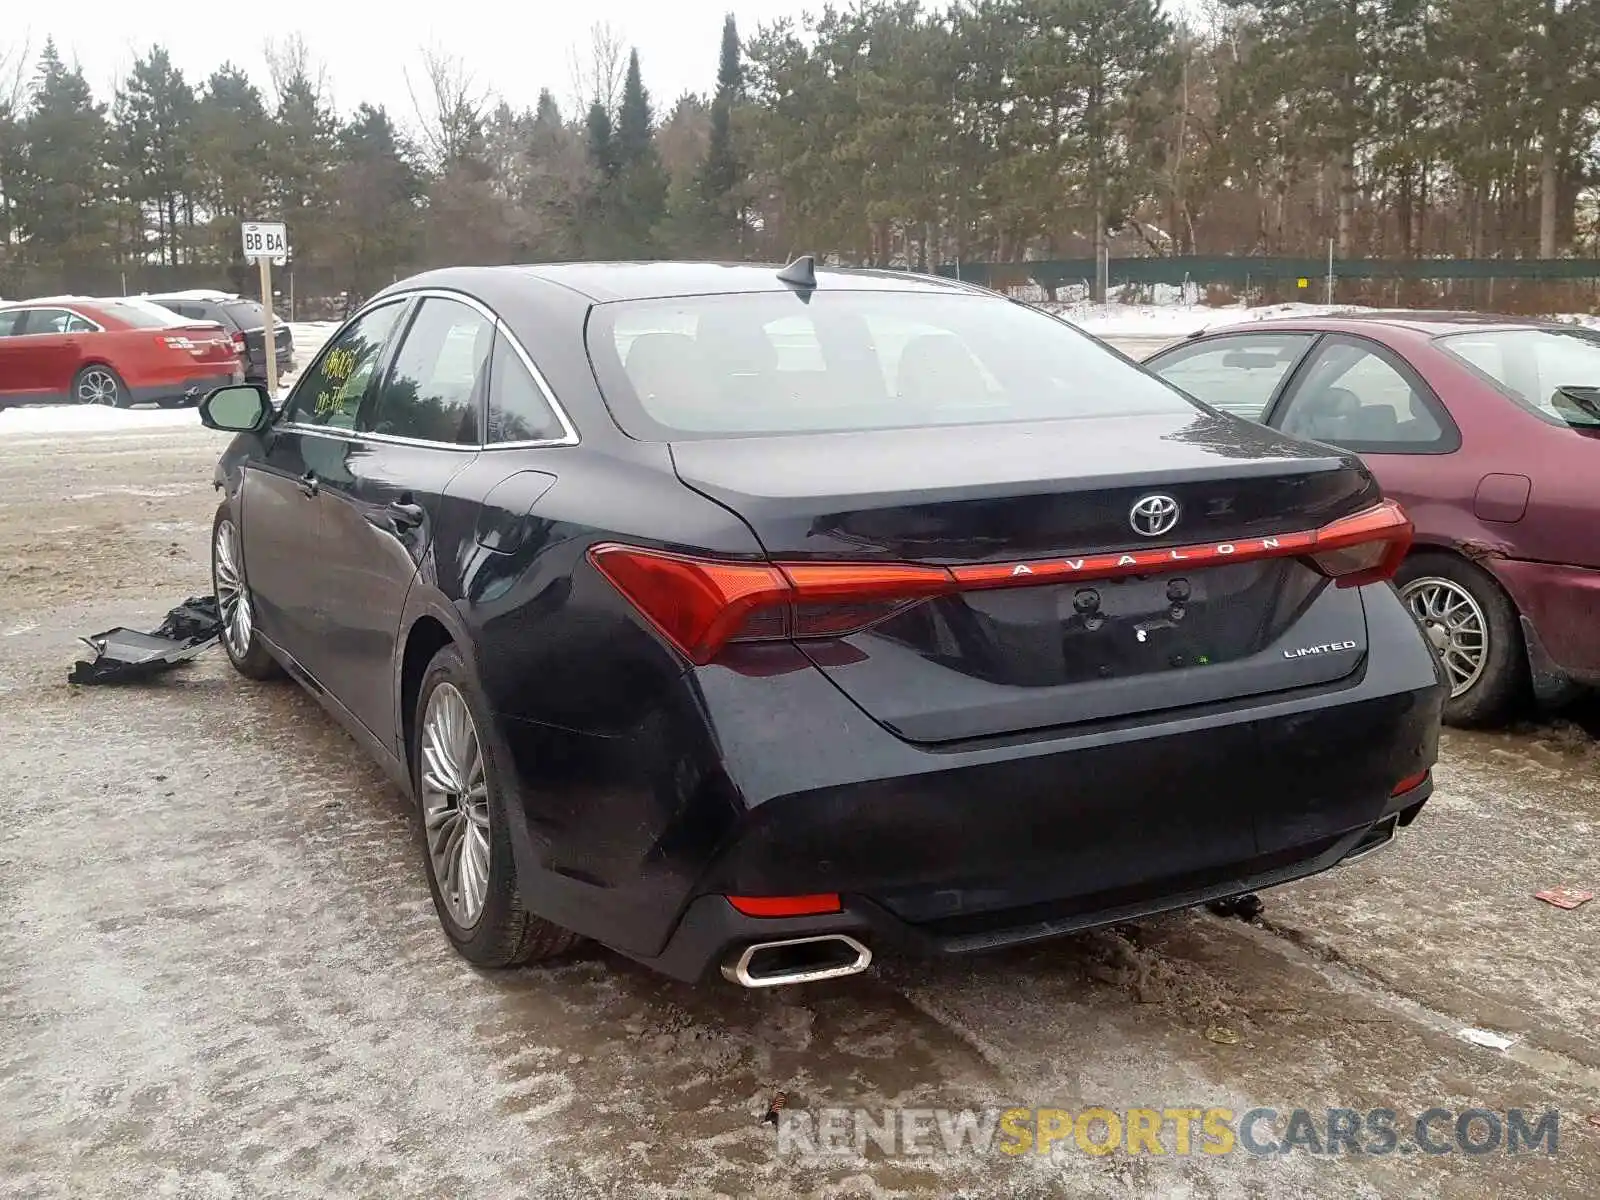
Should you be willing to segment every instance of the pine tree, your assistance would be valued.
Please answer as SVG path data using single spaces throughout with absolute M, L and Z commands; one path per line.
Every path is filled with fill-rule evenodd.
M 621 252 L 631 257 L 649 257 L 657 252 L 655 232 L 666 212 L 667 179 L 655 145 L 654 117 L 648 92 L 642 81 L 638 54 L 635 49 L 630 55 L 620 107 L 615 143 L 618 166 L 618 193 L 615 214 Z
M 331 190 L 334 217 L 345 234 L 336 245 L 347 298 L 358 301 L 389 281 L 395 262 L 407 259 L 414 250 L 422 182 L 385 110 L 363 104 L 339 132 L 337 148 L 341 166 Z
M 588 162 L 597 176 L 601 187 L 615 181 L 621 165 L 618 154 L 610 116 L 601 102 L 597 100 L 590 107 L 586 122 Z
M 108 166 L 109 135 L 105 106 L 96 102 L 80 70 L 67 68 L 52 41 L 45 42 L 31 102 L 21 130 L 28 151 L 17 215 L 19 232 L 29 240 L 29 252 L 47 278 L 108 278 L 107 263 L 115 259 L 111 251 Z
M 123 152 L 121 159 L 126 175 L 126 197 L 154 221 L 158 254 L 168 265 L 178 265 L 182 246 L 193 229 L 193 192 L 196 182 L 194 161 L 196 98 L 180 71 L 173 68 L 166 50 L 155 46 L 146 57 L 137 60 L 115 104 L 115 119 Z M 142 236 L 142 220 L 135 228 L 135 236 Z
M 708 199 L 719 205 L 727 202 L 739 181 L 740 167 L 734 144 L 732 123 L 734 106 L 742 99 L 743 73 L 735 17 L 731 13 L 726 16 L 723 30 L 716 92 L 712 103 L 710 137 L 703 177 Z

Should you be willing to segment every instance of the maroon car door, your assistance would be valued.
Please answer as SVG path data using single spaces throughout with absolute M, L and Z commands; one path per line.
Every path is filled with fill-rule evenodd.
M 1273 407 L 1267 423 L 1288 434 L 1358 453 L 1378 479 L 1386 495 L 1400 501 L 1419 528 L 1449 529 L 1458 523 L 1462 496 L 1472 494 L 1471 466 L 1460 457 L 1461 435 L 1446 409 L 1415 371 L 1388 348 L 1359 337 L 1332 334 L 1324 339 Z

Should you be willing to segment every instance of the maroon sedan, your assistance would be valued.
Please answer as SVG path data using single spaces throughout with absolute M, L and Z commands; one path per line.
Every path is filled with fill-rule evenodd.
M 1600 335 L 1573 326 L 1470 314 L 1403 312 L 1268 321 L 1198 334 L 1147 359 L 1148 368 L 1202 402 L 1302 437 L 1357 452 L 1415 522 L 1416 543 L 1395 581 L 1441 657 L 1452 688 L 1444 719 L 1457 725 L 1490 724 L 1504 717 L 1530 689 L 1544 702 L 1557 700 L 1581 685 L 1600 685 Z

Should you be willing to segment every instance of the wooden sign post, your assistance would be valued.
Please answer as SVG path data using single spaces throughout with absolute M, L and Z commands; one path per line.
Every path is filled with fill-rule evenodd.
M 257 261 L 260 274 L 261 301 L 264 312 L 263 347 L 268 392 L 275 403 L 277 391 L 276 335 L 273 311 L 273 296 L 271 274 L 273 260 L 287 258 L 286 225 L 281 223 L 247 222 L 242 224 L 242 239 L 245 258 Z

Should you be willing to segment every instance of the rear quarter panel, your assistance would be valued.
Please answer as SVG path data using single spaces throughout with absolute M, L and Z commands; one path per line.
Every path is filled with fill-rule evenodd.
M 1395 346 L 1430 384 L 1461 433 L 1461 448 L 1450 454 L 1362 454 L 1387 494 L 1403 505 L 1416 526 L 1416 544 L 1457 550 L 1472 558 L 1537 556 L 1550 548 L 1537 508 L 1554 483 L 1547 434 L 1561 432 L 1520 409 L 1456 359 L 1420 335 Z M 1520 516 L 1476 501 L 1486 475 L 1523 476 L 1531 481 L 1529 505 Z

